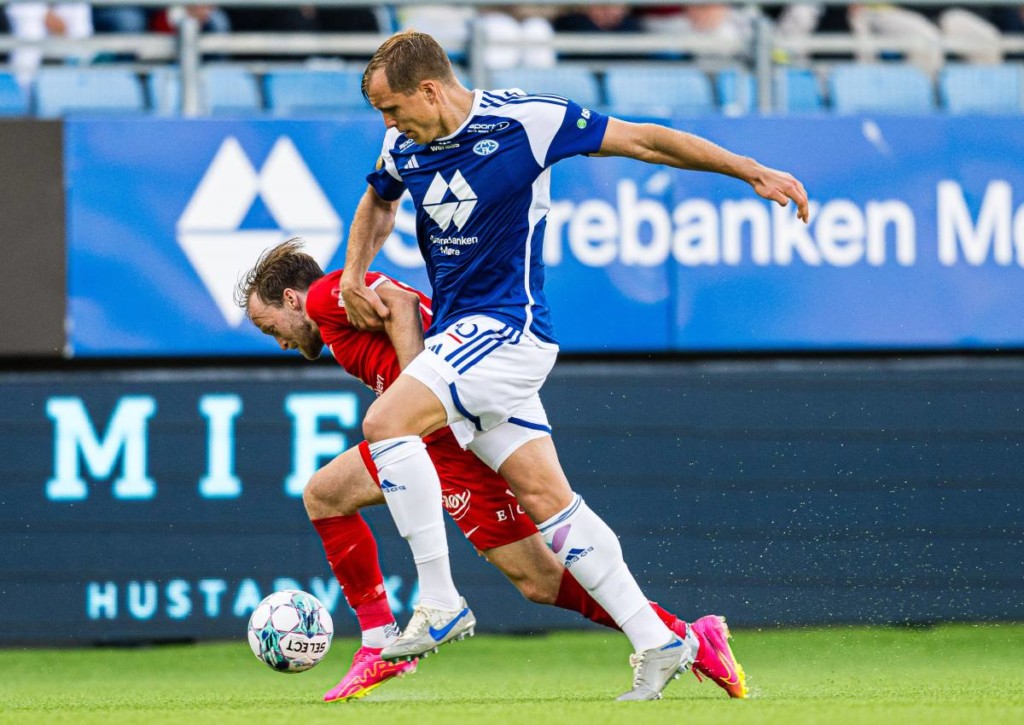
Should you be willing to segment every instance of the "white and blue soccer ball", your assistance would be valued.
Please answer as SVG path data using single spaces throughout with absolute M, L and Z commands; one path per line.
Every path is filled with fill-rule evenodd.
M 298 590 L 283 590 L 273 593 L 262 600 L 251 615 L 248 626 L 248 642 L 255 656 L 276 671 L 291 673 L 305 671 L 315 666 L 326 655 L 332 640 L 334 628 L 330 613 L 317 598 L 306 592 Z

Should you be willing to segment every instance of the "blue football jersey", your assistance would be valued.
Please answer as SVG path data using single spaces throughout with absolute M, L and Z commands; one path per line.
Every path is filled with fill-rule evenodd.
M 542 249 L 547 213 L 550 207 L 550 166 L 564 157 L 598 152 L 607 126 L 607 117 L 556 95 L 531 95 L 517 90 L 475 91 L 474 106 L 464 124 L 453 134 L 421 146 L 394 129 L 388 129 L 376 170 L 366 179 L 383 199 L 396 200 L 408 189 L 415 203 L 417 238 L 433 289 L 434 321 L 430 333 L 442 330 L 466 315 L 486 314 L 548 342 L 555 342 L 548 306 L 543 292 L 544 272 Z

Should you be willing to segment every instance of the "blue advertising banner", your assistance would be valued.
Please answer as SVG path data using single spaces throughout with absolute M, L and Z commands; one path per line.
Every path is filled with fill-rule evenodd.
M 793 210 L 758 199 L 747 185 L 728 177 L 663 169 L 624 159 L 571 159 L 555 168 L 544 256 L 556 330 L 565 352 L 987 348 L 1024 347 L 1024 163 L 1024 140 L 1017 118 L 934 118 L 717 119 L 674 123 L 771 166 L 788 169 L 805 182 L 813 202 L 811 224 L 797 223 Z M 231 295 L 237 280 L 264 248 L 298 234 L 326 269 L 343 265 L 346 232 L 380 147 L 382 126 L 374 114 L 337 121 L 249 120 L 80 119 L 67 121 L 70 351 L 79 356 L 162 356 L 278 354 L 244 320 Z M 375 267 L 422 288 L 428 284 L 414 239 L 412 205 L 406 199 Z

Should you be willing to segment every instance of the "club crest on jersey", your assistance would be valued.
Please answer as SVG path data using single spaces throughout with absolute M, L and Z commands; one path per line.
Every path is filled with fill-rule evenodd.
M 486 139 L 478 142 L 473 146 L 473 152 L 478 155 L 485 156 L 491 154 L 499 148 L 499 143 L 491 139 Z

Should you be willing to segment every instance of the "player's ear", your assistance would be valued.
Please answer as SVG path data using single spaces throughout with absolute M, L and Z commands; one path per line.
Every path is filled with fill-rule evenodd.
M 434 104 L 438 98 L 438 93 L 437 82 L 432 80 L 425 80 L 420 82 L 420 89 L 427 101 Z
M 287 310 L 300 310 L 301 308 L 300 300 L 296 290 L 290 288 L 286 288 L 283 293 L 283 303 Z

